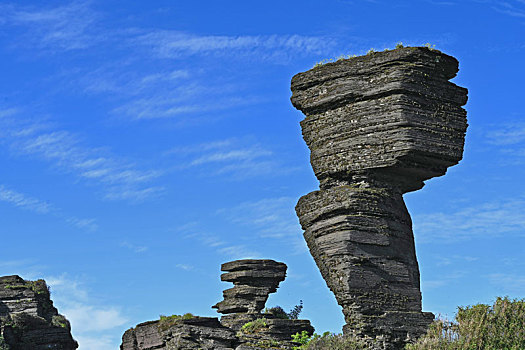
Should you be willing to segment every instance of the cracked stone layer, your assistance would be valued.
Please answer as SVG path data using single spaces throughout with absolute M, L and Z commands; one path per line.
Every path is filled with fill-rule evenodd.
M 436 50 L 421 48 L 404 48 L 350 59 L 327 64 L 296 75 L 292 80 L 292 104 L 307 116 L 301 123 L 304 138 L 311 151 L 311 165 L 323 188 L 346 182 L 348 177 L 372 169 L 391 177 L 404 193 L 422 188 L 424 180 L 443 175 L 448 167 L 457 164 L 462 157 L 465 132 L 467 127 L 466 113 L 462 106 L 467 102 L 467 90 L 447 81 L 456 75 L 458 68 L 457 60 Z
M 235 334 L 232 330 L 221 325 L 217 318 L 203 317 L 196 316 L 189 319 L 178 320 L 167 327 L 163 327 L 158 320 L 142 323 L 126 331 L 122 337 L 121 350 L 151 350 L 155 349 L 162 350 L 196 349 L 209 350 L 213 349 L 230 350 L 235 349 L 237 341 Z
M 292 104 L 307 116 L 301 123 L 304 138 L 311 151 L 311 163 L 321 189 L 302 197 L 296 207 L 309 249 L 325 280 L 343 309 L 346 324 L 343 328 L 345 334 L 353 334 L 368 339 L 372 349 L 402 349 L 406 343 L 422 335 L 433 318 L 432 313 L 422 313 L 418 270 L 411 220 L 402 197 L 403 193 L 420 189 L 428 178 L 444 175 L 448 167 L 461 161 L 467 124 L 464 106 L 468 91 L 448 81 L 458 72 L 458 61 L 438 51 L 425 48 L 402 48 L 327 64 L 296 75 L 292 80 Z
M 59 314 L 57 310 L 53 305 L 48 288 L 44 280 L 30 281 L 25 280 L 17 275 L 0 277 L 0 339 L 3 339 L 8 350 L 45 350 L 49 349 L 64 350 L 75 350 L 79 346 L 70 334 L 71 327 L 69 322 L 64 316 Z
M 279 283 L 285 279 L 287 266 L 283 263 L 278 262 L 271 260 L 265 260 L 245 259 L 225 263 L 221 265 L 221 271 L 227 271 L 221 275 L 221 280 L 234 283 L 234 287 L 226 290 L 223 293 L 224 300 L 213 306 L 218 312 L 223 314 L 242 313 L 259 313 L 263 309 L 270 294 L 276 291 Z

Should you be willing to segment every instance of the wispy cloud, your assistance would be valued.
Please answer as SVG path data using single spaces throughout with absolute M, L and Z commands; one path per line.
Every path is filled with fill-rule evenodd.
M 67 50 L 84 49 L 93 45 L 96 40 L 101 37 L 98 35 L 93 35 L 90 31 L 98 17 L 96 13 L 89 8 L 89 1 L 74 1 L 69 4 L 57 7 L 47 7 L 47 8 L 32 6 L 11 5 L 3 7 L 4 13 L 4 22 L 12 25 L 25 27 L 28 30 L 24 36 L 24 40 L 19 40 L 18 45 L 29 45 L 39 47 L 43 49 L 60 50 Z
M 232 57 L 249 56 L 262 60 L 287 60 L 294 56 L 308 54 L 318 54 L 332 50 L 335 45 L 334 41 L 324 37 L 316 37 L 296 35 L 258 35 L 254 36 L 242 35 L 237 36 L 199 35 L 178 31 L 159 30 L 140 35 L 131 42 L 151 48 L 155 54 L 162 58 L 179 58 L 194 55 L 216 55 Z
M 103 305 L 93 302 L 89 291 L 82 282 L 72 279 L 65 275 L 53 277 L 53 276 L 45 278 L 53 293 L 53 301 L 58 308 L 60 313 L 64 314 L 71 323 L 73 335 L 79 343 L 79 350 L 88 350 L 101 349 L 105 350 L 114 349 L 118 347 L 120 341 L 119 337 L 111 334 L 111 331 L 129 321 L 122 313 L 119 308 L 109 305 Z
M 495 285 L 500 289 L 499 293 L 512 293 L 517 295 L 521 295 L 525 289 L 525 275 L 521 275 L 504 273 L 497 273 L 495 274 L 491 274 L 487 276 L 491 284 Z
M 486 133 L 487 142 L 491 144 L 500 146 L 511 145 L 517 144 L 525 142 L 525 123 L 511 123 L 499 127 L 493 128 Z
M 62 171 L 74 174 L 89 183 L 103 185 L 106 199 L 115 200 L 126 200 L 139 201 L 157 195 L 162 192 L 163 188 L 151 185 L 152 181 L 161 175 L 161 172 L 152 170 L 141 170 L 134 164 L 118 158 L 101 148 L 92 148 L 84 146 L 78 136 L 65 130 L 57 130 L 43 123 L 13 118 L 4 111 L 4 115 L 0 114 L 0 126 L 3 130 L 0 135 L 4 134 L 4 139 L 13 153 L 18 155 L 33 156 L 48 162 Z
M 136 253 L 142 253 L 148 250 L 148 247 L 146 246 L 133 244 L 127 241 L 124 241 L 120 243 L 120 246 L 128 249 Z
M 167 157 L 176 159 L 179 164 L 179 169 L 190 169 L 194 172 L 201 171 L 202 176 L 211 176 L 228 175 L 228 179 L 239 180 L 251 177 L 264 176 L 272 176 L 288 174 L 298 169 L 292 166 L 279 163 L 272 151 L 255 142 L 249 140 L 231 139 L 226 139 L 195 145 L 175 148 L 164 153 Z
M 183 238 L 196 240 L 203 245 L 213 249 L 220 255 L 224 255 L 231 259 L 257 258 L 261 258 L 262 254 L 250 247 L 244 244 L 232 244 L 226 239 L 222 238 L 218 238 L 216 234 L 212 234 L 207 232 L 201 228 L 198 222 L 190 222 L 175 229 L 177 232 L 181 233 Z M 177 267 L 183 268 L 180 263 Z
M 60 209 L 52 205 L 48 202 L 35 198 L 6 187 L 5 185 L 0 184 L 0 201 L 6 202 L 20 208 L 34 212 L 38 214 L 50 214 L 65 221 L 70 224 L 77 227 L 89 231 L 95 231 L 98 227 L 95 219 L 82 219 L 66 214 Z
M 296 198 L 284 197 L 268 198 L 250 202 L 244 202 L 234 207 L 221 209 L 217 211 L 217 215 L 225 218 L 231 223 L 245 228 L 249 228 L 253 236 L 259 239 L 272 239 L 281 242 L 288 247 L 290 251 L 297 255 L 308 251 L 302 235 L 302 230 L 298 222 L 294 209 L 296 202 Z
M 7 188 L 3 185 L 0 185 L 0 201 L 7 202 L 17 207 L 19 207 L 41 214 L 45 214 L 51 212 L 51 206 L 46 202 L 36 199 L 15 191 Z
M 495 201 L 465 208 L 454 211 L 423 214 L 415 215 L 413 219 L 414 223 L 414 230 L 416 238 L 419 242 L 424 243 L 437 241 L 448 242 L 456 242 L 462 240 L 477 239 L 481 239 L 485 237 L 496 237 L 504 235 L 508 235 L 523 236 L 525 231 L 525 213 L 523 209 L 525 206 L 525 200 L 514 199 L 516 200 L 507 200 Z

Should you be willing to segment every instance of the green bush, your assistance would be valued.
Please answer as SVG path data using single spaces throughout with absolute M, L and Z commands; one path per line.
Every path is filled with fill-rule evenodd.
M 498 298 L 492 306 L 483 304 L 465 307 L 459 307 L 454 322 L 443 320 L 438 320 L 431 324 L 426 335 L 419 339 L 417 343 L 407 345 L 406 350 L 479 350 L 483 349 L 494 350 L 525 350 L 525 299 L 519 300 L 510 300 L 506 298 Z
M 285 312 L 283 308 L 279 306 L 277 306 L 267 309 L 265 309 L 264 312 L 266 314 L 270 314 L 274 316 L 275 318 L 284 319 L 289 319 L 289 317 L 288 313 Z
M 158 325 L 158 329 L 161 331 L 165 331 L 182 320 L 184 320 L 191 319 L 195 317 L 192 313 L 187 313 L 183 315 L 174 315 L 168 316 L 160 315 L 160 319 Z
M 265 318 L 260 318 L 253 321 L 248 322 L 242 326 L 240 330 L 241 334 L 253 334 L 258 332 L 264 329 L 268 326 Z
M 300 300 L 299 304 L 295 305 L 289 312 L 284 311 L 284 310 L 281 306 L 277 306 L 270 308 L 266 308 L 264 311 L 265 314 L 270 314 L 274 316 L 275 318 L 286 319 L 298 319 L 299 316 L 302 311 L 303 307 L 303 302 L 304 301 Z
M 323 333 L 323 335 L 315 334 L 309 338 L 307 333 L 303 332 L 304 333 L 298 333 L 292 337 L 293 341 L 301 344 L 301 346 L 297 346 L 292 349 L 297 350 L 328 350 L 326 349 L 335 350 L 358 350 L 367 349 L 367 344 L 360 339 L 340 334 L 335 334 L 328 332 Z

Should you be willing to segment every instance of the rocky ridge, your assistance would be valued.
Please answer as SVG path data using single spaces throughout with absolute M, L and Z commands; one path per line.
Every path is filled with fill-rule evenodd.
M 72 350 L 77 349 L 78 345 L 71 335 L 70 323 L 64 316 L 59 314 L 50 298 L 49 290 L 44 280 L 30 281 L 25 280 L 17 275 L 0 277 L 0 350 Z
M 190 314 L 179 316 L 162 317 L 158 320 L 142 323 L 124 333 L 120 350 L 144 350 L 163 349 L 167 350 L 182 349 L 203 349 L 248 350 L 265 349 L 271 347 L 277 349 L 291 349 L 298 344 L 291 342 L 291 335 L 305 331 L 311 334 L 315 331 L 308 320 L 284 319 L 270 312 L 262 312 L 269 295 L 277 290 L 279 283 L 285 279 L 287 268 L 285 264 L 271 260 L 257 260 L 248 259 L 229 262 L 222 264 L 221 270 L 226 272 L 221 275 L 221 280 L 234 283 L 234 287 L 223 291 L 224 300 L 213 306 L 219 312 L 224 314 L 221 318 L 201 317 Z
M 461 107 L 467 102 L 467 90 L 450 82 L 459 69 L 457 60 L 436 50 L 409 47 L 328 63 L 292 77 L 292 104 L 307 116 L 301 123 L 304 139 L 311 151 L 311 164 L 321 188 L 300 198 L 296 210 L 310 251 L 325 280 L 343 309 L 346 323 L 343 332 L 367 339 L 372 349 L 402 349 L 406 343 L 423 335 L 434 314 L 422 312 L 418 265 L 415 250 L 411 219 L 403 200 L 402 194 L 422 188 L 425 180 L 445 174 L 448 167 L 461 161 L 467 124 L 465 110 Z

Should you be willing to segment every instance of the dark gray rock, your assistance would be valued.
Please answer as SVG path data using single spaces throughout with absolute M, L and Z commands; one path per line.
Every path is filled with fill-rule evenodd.
M 259 260 L 247 259 L 228 262 L 221 265 L 221 271 L 227 271 L 221 275 L 221 280 L 234 283 L 234 287 L 223 292 L 224 300 L 213 306 L 220 313 L 226 314 L 239 313 L 259 313 L 264 307 L 270 293 L 275 292 L 280 282 L 285 279 L 287 266 L 283 263 L 278 262 L 271 260 Z
M 315 331 L 308 320 L 286 319 L 281 319 L 270 313 L 263 314 L 260 312 L 264 307 L 270 293 L 275 292 L 280 282 L 285 279 L 287 267 L 285 264 L 271 260 L 238 260 L 222 264 L 221 270 L 226 272 L 221 275 L 221 280 L 235 283 L 234 287 L 223 292 L 225 300 L 212 307 L 224 314 L 219 322 L 217 318 L 199 317 L 190 314 L 182 316 L 163 317 L 159 320 L 142 323 L 124 333 L 120 350 L 128 350 L 221 349 L 243 350 L 256 349 L 291 349 L 300 344 L 292 343 L 292 335 L 306 331 L 311 335 Z M 257 322 L 257 327 L 242 327 L 253 320 Z
M 72 337 L 70 332 L 71 328 L 69 322 L 64 316 L 59 314 L 50 298 L 49 290 L 44 280 L 27 281 L 16 275 L 0 277 L 0 343 L 8 350 L 42 350 L 46 349 L 67 350 L 77 349 L 78 345 Z
M 422 335 L 433 318 L 433 314 L 421 312 L 421 295 L 419 285 L 419 272 L 415 251 L 411 220 L 402 196 L 405 192 L 420 189 L 426 179 L 445 174 L 448 167 L 461 161 L 467 124 L 464 106 L 467 99 L 467 90 L 447 81 L 456 75 L 458 68 L 457 60 L 436 50 L 424 48 L 403 48 L 330 63 L 296 75 L 292 80 L 292 104 L 307 116 L 301 123 L 304 138 L 311 151 L 311 164 L 320 183 L 320 189 L 302 197 L 296 207 L 308 246 L 327 284 L 342 307 L 346 322 L 343 333 L 356 335 L 369 340 L 372 347 L 378 349 L 401 349 L 408 342 Z
M 238 341 L 234 331 L 221 325 L 217 318 L 201 317 L 196 316 L 188 319 L 175 320 L 171 322 L 153 321 L 142 323 L 131 329 L 125 332 L 122 339 L 121 350 L 148 350 L 159 349 L 172 350 L 195 349 L 201 349 L 206 350 L 211 349 L 234 350 Z

